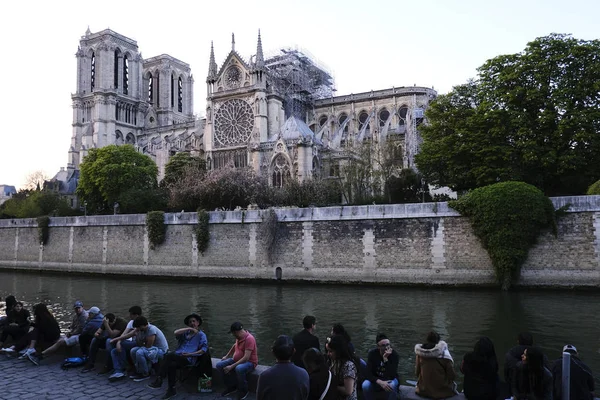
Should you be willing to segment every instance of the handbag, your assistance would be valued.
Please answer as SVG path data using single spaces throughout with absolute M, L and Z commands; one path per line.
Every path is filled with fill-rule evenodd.
M 331 371 L 327 371 L 329 372 L 329 376 L 327 385 L 325 389 L 319 399 L 319 400 L 323 400 L 327 393 L 330 387 L 332 376 Z

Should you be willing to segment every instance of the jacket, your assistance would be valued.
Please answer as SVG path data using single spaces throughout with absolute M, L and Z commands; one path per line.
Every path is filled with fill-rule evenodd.
M 6 322 L 7 324 L 16 323 L 20 329 L 24 329 L 29 327 L 30 323 L 30 315 L 29 311 L 24 308 L 19 312 L 17 312 L 14 309 L 9 312 L 7 316 Z
M 383 357 L 377 347 L 369 351 L 367 359 L 366 379 L 375 384 L 378 379 L 386 381 L 397 379 L 398 375 L 397 371 L 399 363 L 399 355 L 394 349 L 389 357 L 387 362 L 384 362 Z
M 519 400 L 525 399 L 530 400 L 553 400 L 553 379 L 552 374 L 545 366 L 543 370 L 542 392 L 541 396 L 536 396 L 530 386 L 528 377 L 527 366 L 521 362 L 513 369 L 513 376 L 511 380 L 512 385 L 511 392 L 514 399 Z
M 83 327 L 82 332 L 80 333 L 85 334 L 93 335 L 102 325 L 104 317 L 101 313 L 95 315 L 92 319 L 88 319 L 88 320 Z
M 305 367 L 302 361 L 302 356 L 305 351 L 310 348 L 316 348 L 320 350 L 320 345 L 318 337 L 312 334 L 308 330 L 304 329 L 294 336 L 293 339 L 294 346 L 296 351 L 292 357 L 291 361 L 298 367 L 305 368 Z
M 454 381 L 455 377 L 455 373 L 453 367 L 453 361 L 448 350 L 447 344 L 443 341 L 439 341 L 435 346 L 418 344 L 415 346 L 416 362 L 415 372 L 417 376 L 417 386 L 415 391 L 419 396 L 435 399 L 449 398 L 457 394 Z
M 87 311 L 83 310 L 80 314 L 75 313 L 72 319 L 71 325 L 70 325 L 69 329 L 70 329 L 69 333 L 72 335 L 77 335 L 82 333 L 83 328 L 85 325 L 87 321 L 88 315 Z
M 460 371 L 464 374 L 464 385 L 463 385 L 465 397 L 470 400 L 475 399 L 483 399 L 496 400 L 499 380 L 498 373 L 498 366 L 495 359 L 492 361 L 479 358 L 475 353 L 469 352 L 464 356 Z
M 593 393 L 595 389 L 595 384 L 593 375 L 591 369 L 585 364 L 575 355 L 571 355 L 570 370 L 570 400 L 593 400 Z M 553 383 L 553 400 L 562 400 L 562 358 L 555 360 L 552 367 Z

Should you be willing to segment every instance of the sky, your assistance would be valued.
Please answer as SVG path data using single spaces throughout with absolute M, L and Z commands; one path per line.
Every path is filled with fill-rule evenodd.
M 600 1 L 506 0 L 501 2 L 481 0 L 361 1 L 304 0 L 218 1 L 75 1 L 67 0 L 58 2 L 21 0 L 3 3 L 0 15 L 1 84 L 0 109 L 2 113 L 0 136 L 0 183 L 21 187 L 30 173 L 42 170 L 49 178 L 66 165 L 72 130 L 71 94 L 76 90 L 76 53 L 80 38 L 89 27 L 93 33 L 108 28 L 137 41 L 143 57 L 148 58 L 165 53 L 190 64 L 194 78 L 194 112 L 200 116 L 204 115 L 207 74 L 211 40 L 214 44 L 217 64 L 221 65 L 231 48 L 231 32 L 235 33 L 236 49 L 247 61 L 256 51 L 257 32 L 260 28 L 265 54 L 271 54 L 282 48 L 298 48 L 306 51 L 333 73 L 338 95 L 411 85 L 433 87 L 441 94 L 477 75 L 476 69 L 491 57 L 523 51 L 528 42 L 551 33 L 568 33 L 579 39 L 600 39 Z

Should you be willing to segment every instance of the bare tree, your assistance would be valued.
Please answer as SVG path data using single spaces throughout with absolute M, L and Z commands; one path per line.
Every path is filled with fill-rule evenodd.
M 35 190 L 39 187 L 40 189 L 43 188 L 44 182 L 50 179 L 45 172 L 41 170 L 38 170 L 31 173 L 26 177 L 25 184 L 23 188 L 30 190 Z

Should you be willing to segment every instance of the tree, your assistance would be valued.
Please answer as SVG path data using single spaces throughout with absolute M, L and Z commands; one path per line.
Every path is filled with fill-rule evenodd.
M 472 189 L 501 181 L 515 180 L 529 183 L 539 188 L 547 195 L 580 194 L 593 182 L 600 178 L 600 165 L 597 161 L 600 145 L 600 40 L 586 41 L 576 39 L 568 35 L 552 34 L 529 43 L 522 53 L 494 57 L 479 68 L 477 79 L 456 87 L 449 93 L 438 97 L 426 111 L 427 124 L 420 127 L 423 142 L 416 160 L 419 169 L 428 182 L 460 191 Z
M 146 195 L 154 199 L 157 195 L 157 178 L 158 168 L 151 158 L 136 151 L 134 147 L 130 145 L 117 146 L 112 145 L 97 149 L 91 149 L 80 165 L 80 177 L 76 192 L 82 202 L 86 202 L 88 211 L 94 213 L 101 213 L 112 212 L 114 203 L 119 203 L 120 212 L 145 212 L 157 206 L 151 201 L 147 201 Z M 134 206 L 137 202 L 144 203 L 144 210 Z
M 388 195 L 391 203 L 412 203 L 429 201 L 433 200 L 429 192 L 429 187 L 418 173 L 411 169 L 404 169 L 396 176 L 391 176 L 386 183 L 386 192 Z
M 45 190 L 37 191 L 22 190 L 0 206 L 0 218 L 33 218 L 45 215 L 50 216 L 66 216 L 75 215 L 77 212 L 69 207 L 67 201 L 54 192 Z
M 44 181 L 50 180 L 48 176 L 45 172 L 41 170 L 37 170 L 27 175 L 24 186 L 24 189 L 35 190 L 40 190 L 44 185 Z
M 170 158 L 165 167 L 165 174 L 161 184 L 162 187 L 168 187 L 183 178 L 184 174 L 187 169 L 193 169 L 197 171 L 202 175 L 206 172 L 206 163 L 204 159 L 200 157 L 191 155 L 185 152 L 180 152 L 171 157 Z

